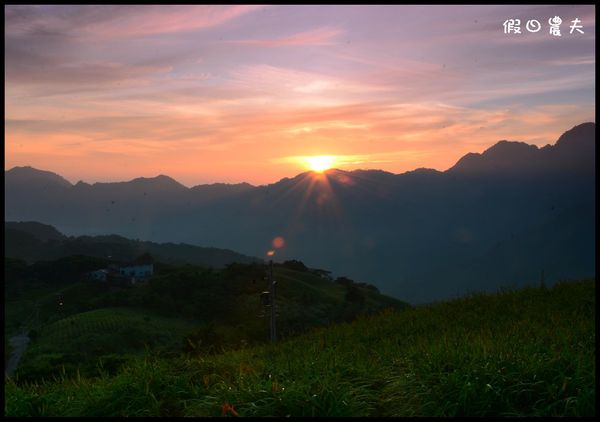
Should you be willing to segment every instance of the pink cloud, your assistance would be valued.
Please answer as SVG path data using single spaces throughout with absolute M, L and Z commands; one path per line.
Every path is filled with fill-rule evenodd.
M 285 37 L 270 39 L 256 39 L 238 40 L 228 41 L 231 43 L 262 46 L 267 47 L 274 47 L 294 45 L 327 45 L 332 44 L 332 41 L 343 32 L 339 29 L 330 27 L 325 27 L 298 33 Z
M 7 23 L 7 34 L 18 35 L 23 35 L 42 30 L 49 33 L 66 33 L 111 39 L 125 37 L 172 33 L 208 28 L 223 24 L 238 17 L 263 7 L 251 5 L 217 5 L 213 6 L 203 5 L 188 5 L 184 6 L 172 5 L 143 5 L 141 6 L 55 6 L 53 10 L 61 13 L 48 13 L 44 7 L 38 6 L 30 6 L 8 7 L 9 19 Z
M 264 8 L 265 13 L 252 13 L 258 6 L 49 6 L 8 7 L 6 11 L 5 128 L 7 164 L 30 165 L 99 180 L 109 173 L 117 179 L 161 172 L 196 184 L 203 180 L 269 182 L 302 170 L 286 162 L 272 162 L 273 158 L 312 155 L 336 155 L 344 157 L 345 168 L 376 167 L 397 173 L 423 166 L 446 169 L 467 152 L 480 152 L 501 139 L 521 140 L 541 145 L 554 141 L 565 129 L 594 118 L 594 19 L 578 8 L 569 12 L 583 18 L 587 35 L 556 40 L 545 37 L 549 45 L 511 42 L 502 34 L 501 23 L 509 12 L 522 17 L 547 13 L 497 8 L 338 8 Z
M 123 19 L 117 19 L 94 26 L 90 26 L 90 30 L 96 34 L 99 32 L 108 37 L 139 36 L 166 33 L 172 33 L 213 27 L 221 24 L 257 9 L 259 6 L 242 5 L 238 6 L 201 6 L 196 5 L 183 7 L 177 6 L 161 6 L 140 8 L 139 13 L 131 14 Z

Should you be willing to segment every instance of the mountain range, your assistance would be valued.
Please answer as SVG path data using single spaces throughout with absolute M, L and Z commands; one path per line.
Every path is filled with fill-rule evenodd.
M 264 186 L 217 184 L 186 187 L 165 175 L 117 183 L 72 184 L 57 174 L 26 167 L 16 167 L 5 172 L 5 221 L 37 221 L 54 226 L 67 235 L 96 235 L 111 234 L 157 242 L 184 242 L 189 244 L 232 249 L 246 255 L 264 257 L 275 237 L 282 236 L 286 244 L 275 252 L 275 260 L 300 259 L 309 267 L 326 268 L 337 274 L 374 284 L 384 293 L 412 303 L 424 303 L 456 296 L 475 291 L 490 291 L 506 286 L 519 286 L 544 280 L 548 285 L 560 279 L 595 276 L 595 123 L 583 123 L 564 133 L 555 144 L 540 148 L 521 142 L 501 141 L 480 154 L 468 153 L 447 171 L 420 169 L 400 174 L 376 170 L 345 171 L 332 169 L 322 173 L 307 172 Z

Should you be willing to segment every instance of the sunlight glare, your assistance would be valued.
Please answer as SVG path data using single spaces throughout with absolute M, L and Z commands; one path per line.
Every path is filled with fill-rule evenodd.
M 334 165 L 335 161 L 335 156 L 312 156 L 305 158 L 308 166 L 310 170 L 320 173 L 330 168 Z

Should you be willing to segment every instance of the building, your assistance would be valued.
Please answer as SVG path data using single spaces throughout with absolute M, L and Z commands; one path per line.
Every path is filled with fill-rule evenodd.
M 147 278 L 153 275 L 153 264 L 127 264 L 129 265 L 119 267 L 119 271 L 120 275 L 127 277 L 142 278 Z
M 130 279 L 132 284 L 134 284 L 138 281 L 147 279 L 152 276 L 154 271 L 153 260 L 149 253 L 140 256 L 130 263 L 120 266 L 119 270 L 120 276 L 126 277 Z
M 147 279 L 153 275 L 154 271 L 153 259 L 149 254 L 145 254 L 135 259 L 133 262 L 117 265 L 111 265 L 106 269 L 100 269 L 86 273 L 88 279 L 100 281 L 119 280 L 117 279 L 127 280 L 134 284 L 138 281 L 142 281 Z

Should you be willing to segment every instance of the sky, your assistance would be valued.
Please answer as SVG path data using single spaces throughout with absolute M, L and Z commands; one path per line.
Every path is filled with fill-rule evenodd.
M 540 146 L 554 143 L 563 132 L 582 122 L 595 121 L 595 6 L 358 6 L 255 6 L 249 5 L 189 6 L 33 6 L 5 5 L 5 168 L 29 166 L 58 173 L 72 182 L 104 182 L 167 174 L 187 186 L 216 182 L 266 184 L 306 171 L 306 157 L 325 155 L 335 157 L 334 167 L 345 170 L 376 169 L 399 173 L 425 167 L 444 171 L 469 152 L 482 152 L 500 140 L 522 141 Z M 504 21 L 520 18 L 520 34 L 504 33 Z M 561 17 L 560 36 L 550 34 L 549 18 Z M 535 19 L 541 23 L 539 32 L 529 32 L 525 22 Z M 569 28 L 577 18 L 583 34 Z

